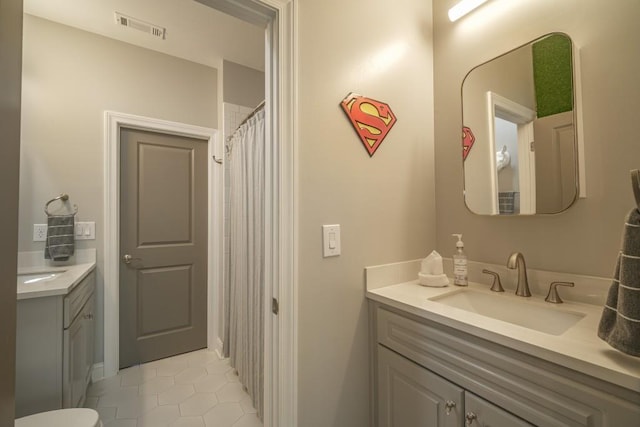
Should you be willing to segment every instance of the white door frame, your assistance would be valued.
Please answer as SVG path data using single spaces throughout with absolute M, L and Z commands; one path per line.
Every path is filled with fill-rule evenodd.
M 218 147 L 217 130 L 191 125 L 110 111 L 105 111 L 105 125 L 104 224 L 104 377 L 116 375 L 119 368 L 119 254 L 120 226 L 119 222 L 120 204 L 120 131 L 123 127 L 195 138 L 206 140 L 208 145 L 208 236 L 207 291 L 207 342 L 210 349 L 216 345 L 218 316 L 214 315 L 217 304 L 217 288 L 222 281 L 223 225 L 223 168 L 212 160 L 214 154 L 218 159 L 222 150 Z
M 271 145 L 267 151 L 266 161 L 265 202 L 266 223 L 265 232 L 265 318 L 264 427 L 297 427 L 297 233 L 298 218 L 296 204 L 297 198 L 297 0 L 197 0 L 204 4 L 248 21 L 261 22 L 266 26 L 266 134 Z M 118 199 L 118 184 L 113 175 L 119 156 L 111 152 L 105 152 L 105 301 L 105 375 L 117 373 L 117 342 L 118 326 L 112 323 L 113 312 L 108 319 L 106 308 L 117 304 L 118 250 L 111 245 L 118 243 L 118 209 L 112 209 Z M 279 301 L 279 313 L 276 317 L 271 312 L 272 297 Z M 105 142 L 114 131 L 110 126 L 106 126 Z M 217 292 L 212 292 L 213 299 L 217 297 Z M 219 147 L 217 157 L 222 158 Z M 210 321 L 218 316 L 209 316 Z M 113 290 L 114 282 L 116 286 L 115 295 Z
M 266 134 L 269 145 L 266 150 L 265 163 L 266 178 L 265 183 L 265 292 L 264 427 L 297 427 L 297 220 L 297 30 L 297 0 L 196 0 L 199 2 L 249 22 L 265 26 L 266 46 Z M 279 312 L 278 316 L 271 314 L 272 298 L 279 301 Z
M 269 7 L 275 12 L 268 23 L 266 33 L 266 111 L 267 115 L 266 133 L 270 146 L 266 151 L 265 234 L 265 316 L 264 427 L 294 427 L 298 426 L 297 413 L 297 383 L 298 379 L 297 336 L 298 305 L 297 300 L 297 228 L 298 224 L 297 205 L 297 38 L 297 0 L 256 0 L 263 6 Z M 272 298 L 279 302 L 279 312 L 277 316 L 271 313 Z M 229 2 L 249 2 L 249 7 L 256 7 L 252 0 L 225 0 Z
M 536 112 L 522 105 L 491 91 L 486 92 L 489 129 L 489 138 L 491 174 L 491 186 L 492 210 L 491 214 L 499 215 L 498 194 L 498 173 L 495 153 L 498 149 L 495 142 L 495 118 L 498 117 L 513 123 L 517 125 L 519 170 L 520 214 L 535 214 L 535 154 L 530 148 L 530 144 L 533 140 L 533 121 L 536 117 Z

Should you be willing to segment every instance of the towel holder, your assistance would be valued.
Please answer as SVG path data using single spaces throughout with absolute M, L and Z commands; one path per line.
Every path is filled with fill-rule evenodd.
M 48 201 L 45 205 L 44 209 L 45 213 L 49 216 L 53 215 L 48 210 L 49 205 L 54 202 L 58 200 L 65 202 L 69 199 L 69 195 L 65 193 L 63 193 L 58 196 Z M 77 213 L 78 209 L 77 205 L 74 205 L 74 211 L 71 213 L 74 215 Z
M 639 211 L 640 209 L 640 170 L 638 169 L 633 169 L 635 170 L 631 170 L 631 174 L 632 186 L 634 195 L 638 209 Z

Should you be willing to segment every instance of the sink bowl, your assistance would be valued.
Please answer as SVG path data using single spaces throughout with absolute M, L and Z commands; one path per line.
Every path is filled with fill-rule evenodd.
M 54 280 L 64 272 L 58 271 L 60 272 L 48 272 L 44 273 L 30 274 L 18 275 L 17 280 L 17 284 L 20 285 L 41 284 L 41 283 L 50 281 Z
M 512 297 L 502 294 L 495 295 L 465 289 L 430 298 L 430 300 L 452 307 L 524 327 L 551 335 L 561 335 L 583 318 L 585 314 L 577 312 L 563 310 L 556 307 L 545 307 L 541 303 L 518 297 Z

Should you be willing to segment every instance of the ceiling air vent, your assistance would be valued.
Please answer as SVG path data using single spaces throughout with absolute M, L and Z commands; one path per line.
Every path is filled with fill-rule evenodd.
M 166 29 L 163 27 L 148 23 L 138 19 L 122 14 L 118 12 L 115 12 L 116 22 L 118 25 L 131 28 L 140 31 L 144 32 L 160 39 L 164 40 L 165 38 Z

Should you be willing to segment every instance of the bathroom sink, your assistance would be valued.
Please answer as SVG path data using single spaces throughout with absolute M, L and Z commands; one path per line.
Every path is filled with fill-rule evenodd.
M 579 312 L 563 310 L 555 306 L 545 307 L 543 303 L 520 297 L 513 297 L 503 294 L 491 294 L 465 289 L 430 298 L 431 301 L 437 302 L 445 305 L 524 327 L 552 335 L 561 335 L 583 318 L 585 314 Z
M 17 280 L 17 284 L 20 285 L 41 284 L 44 282 L 48 282 L 54 280 L 61 275 L 65 271 L 59 271 L 55 272 L 49 272 L 33 274 L 28 274 L 18 275 Z

